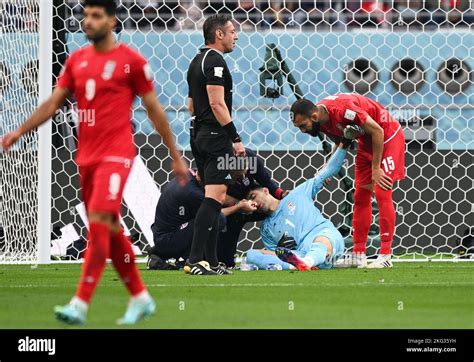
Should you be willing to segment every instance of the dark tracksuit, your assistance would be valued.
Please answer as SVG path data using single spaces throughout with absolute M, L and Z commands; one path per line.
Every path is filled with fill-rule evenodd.
M 153 232 L 155 245 L 152 249 L 152 253 L 157 255 L 164 260 L 171 258 L 188 258 L 192 242 L 194 225 L 194 218 L 204 198 L 204 189 L 198 182 L 195 176 L 191 175 L 188 185 L 181 187 L 174 178 L 164 189 L 160 197 L 156 210 L 155 221 L 151 228 Z M 238 212 L 226 217 L 221 213 L 219 226 L 220 230 L 218 244 L 218 260 L 229 266 L 234 266 L 234 257 L 240 234 L 246 222 L 262 220 L 266 215 L 255 213 L 247 215 Z M 266 170 L 262 159 L 258 157 L 254 151 L 246 149 L 248 157 L 257 157 L 256 172 L 252 173 L 250 169 L 243 179 L 229 186 L 227 194 L 239 200 L 244 199 L 253 186 L 258 185 L 268 188 L 271 194 L 280 199 L 283 192 L 271 178 L 269 172 Z

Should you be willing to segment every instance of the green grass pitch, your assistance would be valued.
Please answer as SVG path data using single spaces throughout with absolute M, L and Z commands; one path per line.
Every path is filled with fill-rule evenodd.
M 157 314 L 136 327 L 141 328 L 313 328 L 369 328 L 474 328 L 473 307 L 474 263 L 430 263 L 396 263 L 393 269 L 375 270 L 354 269 L 305 272 L 272 271 L 238 272 L 229 276 L 211 276 L 203 277 L 186 275 L 182 272 L 147 271 L 144 264 L 139 265 L 144 279 L 157 303 Z M 45 266 L 0 265 L 0 328 L 64 328 L 52 315 L 53 305 L 67 303 L 74 292 L 80 271 L 80 264 L 54 264 Z M 128 298 L 124 288 L 109 264 L 90 308 L 88 323 L 85 328 L 116 328 L 115 320 L 123 314 Z

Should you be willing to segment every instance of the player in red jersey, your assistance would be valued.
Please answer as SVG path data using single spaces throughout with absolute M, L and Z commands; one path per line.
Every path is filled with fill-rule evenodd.
M 373 268 L 392 267 L 391 256 L 391 249 L 396 217 L 392 196 L 392 186 L 394 182 L 405 178 L 405 138 L 400 125 L 383 106 L 373 100 L 358 94 L 351 94 L 341 93 L 326 98 L 315 104 L 305 99 L 298 100 L 291 106 L 291 115 L 293 124 L 303 132 L 317 137 L 318 132 L 322 132 L 333 139 L 338 139 L 344 135 L 348 138 L 353 138 L 345 133 L 355 128 L 346 126 L 351 125 L 361 127 L 358 136 L 358 149 L 355 161 L 355 183 L 353 229 L 354 248 L 351 257 L 346 260 L 345 265 Z M 366 259 L 366 245 L 372 218 L 372 208 L 371 199 L 374 191 L 379 210 L 381 247 L 379 256 L 376 261 L 368 265 Z
M 119 322 L 123 324 L 133 324 L 154 313 L 155 304 L 144 285 L 136 265 L 130 241 L 124 234 L 119 222 L 122 193 L 136 153 L 132 134 L 131 111 L 132 101 L 136 95 L 141 96 L 149 117 L 168 148 L 173 159 L 173 170 L 181 184 L 187 183 L 188 169 L 177 148 L 165 114 L 157 99 L 152 80 L 153 76 L 147 62 L 140 54 L 123 44 L 116 43 L 112 32 L 116 25 L 116 3 L 111 0 L 85 0 L 83 28 L 92 45 L 73 52 L 68 59 L 52 94 L 17 130 L 4 136 L 0 143 L 6 151 L 22 136 L 50 119 L 70 95 L 74 94 L 77 100 L 79 116 L 79 132 L 77 162 L 81 179 L 82 196 L 87 210 L 90 227 L 88 237 L 89 241 L 78 289 L 68 305 L 55 307 L 56 318 L 70 324 L 83 324 L 86 320 L 88 307 L 106 264 L 106 258 L 111 258 L 114 266 L 131 295 L 131 301 L 124 316 Z

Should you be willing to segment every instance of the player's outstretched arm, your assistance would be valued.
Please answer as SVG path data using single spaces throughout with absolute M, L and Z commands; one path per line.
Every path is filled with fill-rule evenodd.
M 165 113 L 158 100 L 154 91 L 150 91 L 143 95 L 143 102 L 147 111 L 148 116 L 157 131 L 161 136 L 164 144 L 168 147 L 173 161 L 173 170 L 179 183 L 183 186 L 187 183 L 189 175 L 188 172 L 188 166 L 182 158 L 180 153 L 177 149 L 175 142 L 175 140 Z
M 389 190 L 392 186 L 392 181 L 390 177 L 385 174 L 381 167 L 382 156 L 383 152 L 384 142 L 384 133 L 382 127 L 375 122 L 369 115 L 362 126 L 362 127 L 366 134 L 370 135 L 372 140 L 373 157 L 372 162 L 372 178 L 375 183 L 385 190 Z
M 326 178 L 330 178 L 336 175 L 339 171 L 342 166 L 347 153 L 347 149 L 345 147 L 343 143 L 340 143 L 334 153 L 331 157 L 328 162 L 323 169 L 319 172 L 315 178 L 315 183 L 320 184 L 320 180 L 322 184 Z
M 56 87 L 48 99 L 39 106 L 25 122 L 14 131 L 3 136 L 0 140 L 0 146 L 6 151 L 17 142 L 19 138 L 47 121 L 53 116 L 60 106 L 64 104 L 65 101 L 69 94 L 68 88 Z
M 300 192 L 305 194 L 305 195 L 314 199 L 316 195 L 322 188 L 326 179 L 332 177 L 337 174 L 342 166 L 347 153 L 347 151 L 344 147 L 342 143 L 340 143 L 335 153 L 331 157 L 326 165 L 320 170 L 316 176 L 307 181 L 295 188 L 292 192 Z

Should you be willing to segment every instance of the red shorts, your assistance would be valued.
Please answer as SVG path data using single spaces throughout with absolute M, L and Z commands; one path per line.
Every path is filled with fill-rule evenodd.
M 394 183 L 397 180 L 401 180 L 405 178 L 405 139 L 403 129 L 400 128 L 396 134 L 391 138 L 384 142 L 381 166 L 385 173 L 391 178 Z M 355 160 L 355 180 L 356 186 L 360 186 L 367 185 L 372 183 L 372 153 L 362 148 L 360 148 L 357 152 Z
M 88 166 L 80 166 L 79 170 L 81 182 L 82 195 L 85 205 L 87 211 L 103 212 L 112 213 L 115 215 L 120 215 L 123 191 L 129 174 L 131 169 L 132 161 L 124 159 L 123 163 L 119 161 L 103 162 Z

